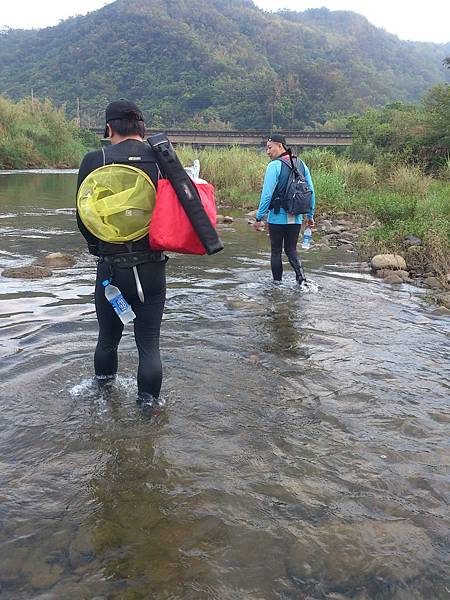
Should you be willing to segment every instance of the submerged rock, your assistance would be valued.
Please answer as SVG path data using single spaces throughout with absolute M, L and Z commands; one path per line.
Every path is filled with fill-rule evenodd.
M 318 577 L 325 589 L 329 586 L 333 589 L 345 587 L 357 588 L 374 579 L 380 581 L 380 587 L 383 579 L 395 582 L 414 578 L 427 570 L 427 563 L 433 555 L 433 547 L 430 539 L 424 530 L 405 521 L 367 521 L 347 523 L 343 522 L 328 522 L 319 527 L 311 527 L 306 530 L 306 539 L 314 541 L 307 544 L 301 538 L 291 550 L 289 560 L 291 569 L 300 577 Z
M 399 284 L 403 283 L 403 279 L 398 275 L 397 275 L 395 271 L 391 271 L 390 274 L 385 277 L 384 276 L 383 282 L 387 284 Z
M 437 297 L 437 301 L 439 305 L 447 309 L 450 309 L 450 292 L 447 292 L 442 294 Z
M 52 275 L 52 271 L 44 267 L 33 265 L 27 265 L 27 266 L 3 269 L 2 276 L 12 278 L 35 279 L 48 277 Z
M 381 254 L 373 257 L 371 261 L 371 265 L 373 270 L 377 271 L 381 269 L 396 270 L 407 270 L 406 260 L 401 255 L 393 254 Z
M 377 270 L 375 274 L 376 276 L 384 279 L 385 278 L 393 274 L 402 279 L 402 281 L 409 281 L 410 279 L 410 275 L 408 271 L 402 270 L 397 270 L 395 271 L 387 269 L 380 269 L 382 270 Z
M 55 268 L 70 267 L 74 265 L 76 261 L 73 257 L 68 254 L 59 252 L 54 252 L 38 258 L 32 264 L 37 265 Z

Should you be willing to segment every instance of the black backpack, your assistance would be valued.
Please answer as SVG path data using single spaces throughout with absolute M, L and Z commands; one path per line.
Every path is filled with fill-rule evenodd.
M 281 198 L 272 200 L 273 206 L 276 207 L 277 199 L 280 205 L 288 214 L 296 215 L 308 213 L 312 207 L 312 191 L 308 183 L 305 178 L 305 167 L 302 161 L 296 157 L 293 159 L 292 154 L 289 152 L 290 166 L 286 161 L 279 159 L 282 163 L 287 165 L 291 170 L 286 187 L 285 193 Z

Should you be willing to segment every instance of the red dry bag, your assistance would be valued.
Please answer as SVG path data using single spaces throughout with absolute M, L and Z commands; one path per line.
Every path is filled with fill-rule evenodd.
M 179 200 L 171 183 L 168 179 L 159 179 L 156 194 L 156 204 L 151 217 L 149 232 L 150 246 L 154 251 L 171 251 L 179 253 L 205 255 L 206 250 L 193 227 L 182 205 Z M 205 183 L 195 183 L 196 188 L 205 211 L 212 225 L 216 228 L 216 209 L 213 184 Z

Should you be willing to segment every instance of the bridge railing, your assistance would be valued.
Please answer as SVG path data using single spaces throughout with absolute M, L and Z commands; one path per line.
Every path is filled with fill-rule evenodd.
M 206 131 L 200 130 L 168 129 L 163 131 L 165 131 L 173 144 L 182 144 L 200 146 L 219 146 L 234 145 L 257 146 L 264 145 L 267 138 L 267 132 L 262 130 L 210 130 Z M 288 130 L 290 131 L 278 132 L 285 136 L 289 144 L 293 146 L 342 146 L 351 145 L 352 141 L 352 134 L 348 132 L 324 131 L 315 132 L 296 130 Z M 103 138 L 104 128 L 91 128 L 92 131 Z M 146 129 L 146 135 L 150 135 L 162 130 Z

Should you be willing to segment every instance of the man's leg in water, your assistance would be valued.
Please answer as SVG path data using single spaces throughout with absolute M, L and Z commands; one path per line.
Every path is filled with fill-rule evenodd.
M 281 256 L 282 250 L 285 225 L 271 224 L 269 222 L 269 233 L 271 245 L 271 268 L 274 281 L 281 281 L 283 272 L 282 260 Z
M 117 351 L 123 330 L 123 325 L 113 308 L 105 296 L 102 280 L 108 277 L 103 265 L 98 265 L 95 293 L 95 304 L 99 328 L 99 332 L 97 344 L 94 356 L 94 365 L 96 377 L 100 381 L 114 378 L 117 372 L 118 366 L 118 360 Z
M 136 316 L 134 323 L 134 333 L 139 355 L 139 363 L 137 377 L 139 398 L 144 399 L 149 396 L 155 398 L 159 397 L 162 380 L 162 367 L 159 348 L 160 330 L 166 295 L 165 262 L 151 262 L 139 266 L 138 270 L 145 297 L 145 303 L 140 302 L 137 298 L 131 303 Z
M 300 283 L 305 279 L 304 271 L 296 250 L 301 226 L 296 224 L 290 224 L 285 226 L 284 243 L 284 251 L 296 275 L 297 282 Z

